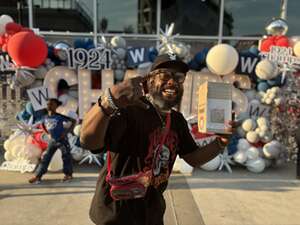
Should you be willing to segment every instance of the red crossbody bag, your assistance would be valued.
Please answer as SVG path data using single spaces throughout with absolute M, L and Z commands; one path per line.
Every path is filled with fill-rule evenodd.
M 107 152 L 107 170 L 108 172 L 106 176 L 106 182 L 110 184 L 110 195 L 113 200 L 125 200 L 132 199 L 141 198 L 145 197 L 148 187 L 150 186 L 153 175 L 153 169 L 147 170 L 149 171 L 143 172 L 139 167 L 140 172 L 131 175 L 125 176 L 116 177 L 111 175 L 111 157 L 109 149 Z M 171 124 L 171 117 L 169 112 L 167 116 L 166 126 L 164 130 L 159 147 L 157 151 L 159 151 L 155 155 L 159 155 L 163 145 L 169 132 Z M 140 166 L 139 160 L 138 165 Z

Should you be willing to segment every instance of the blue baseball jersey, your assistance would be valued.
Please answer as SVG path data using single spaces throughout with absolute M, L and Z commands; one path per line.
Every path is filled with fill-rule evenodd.
M 45 117 L 43 123 L 46 129 L 53 139 L 58 140 L 62 137 L 61 136 L 65 130 L 64 125 L 63 127 L 63 122 L 70 122 L 71 120 L 67 117 L 60 114 L 55 114 L 50 116 L 48 115 Z

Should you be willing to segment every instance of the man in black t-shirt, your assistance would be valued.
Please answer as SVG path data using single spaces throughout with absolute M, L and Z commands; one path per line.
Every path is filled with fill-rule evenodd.
M 163 194 L 167 186 L 168 180 L 177 154 L 192 166 L 198 166 L 205 163 L 218 155 L 228 142 L 229 135 L 219 136 L 213 143 L 199 149 L 189 132 L 188 125 L 182 114 L 172 109 L 179 104 L 183 94 L 183 84 L 188 66 L 173 54 L 158 56 L 152 66 L 151 71 L 146 77 L 136 77 L 113 86 L 100 97 L 98 103 L 86 114 L 82 125 L 80 138 L 82 146 L 92 150 L 96 153 L 106 150 L 110 151 L 108 163 L 101 169 L 90 211 L 90 216 L 93 222 L 98 225 L 163 225 L 163 217 L 165 210 L 165 202 Z M 151 177 L 147 185 L 146 194 L 135 198 L 123 200 L 116 200 L 110 192 L 111 186 L 106 177 L 109 172 L 116 177 L 121 177 L 142 172 L 146 173 L 151 171 Z

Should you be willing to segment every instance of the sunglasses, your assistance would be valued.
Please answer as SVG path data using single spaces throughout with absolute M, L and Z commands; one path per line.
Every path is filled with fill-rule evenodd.
M 168 80 L 173 79 L 179 83 L 183 83 L 185 80 L 185 73 L 179 72 L 174 72 L 167 69 L 158 69 L 153 71 L 148 75 L 153 76 L 158 76 L 159 78 L 160 79 L 165 82 L 170 81 Z

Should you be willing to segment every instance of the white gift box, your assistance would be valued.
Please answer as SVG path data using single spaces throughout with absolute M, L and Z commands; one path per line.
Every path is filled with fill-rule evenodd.
M 226 123 L 232 120 L 232 85 L 225 83 L 210 82 L 206 82 L 199 86 L 198 111 L 198 126 L 199 132 L 206 133 L 213 133 L 222 134 L 226 133 Z

